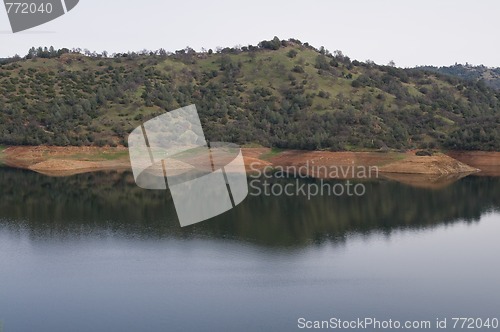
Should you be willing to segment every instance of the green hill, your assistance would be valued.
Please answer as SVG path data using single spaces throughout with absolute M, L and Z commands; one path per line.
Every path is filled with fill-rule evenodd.
M 188 48 L 171 54 L 164 51 L 118 54 L 109 57 L 89 52 L 85 55 L 67 50 L 31 49 L 27 57 L 4 60 L 0 67 L 0 145 L 110 145 L 125 144 L 129 132 L 146 120 L 170 110 L 193 103 L 197 105 L 207 138 L 211 141 L 229 141 L 242 144 L 257 144 L 282 148 L 346 150 L 389 148 L 428 148 L 500 150 L 500 92 L 490 88 L 480 81 L 466 80 L 423 69 L 402 69 L 351 60 L 338 51 L 331 54 L 322 48 L 318 49 L 296 40 L 281 41 L 276 38 L 253 47 L 228 48 L 200 53 Z

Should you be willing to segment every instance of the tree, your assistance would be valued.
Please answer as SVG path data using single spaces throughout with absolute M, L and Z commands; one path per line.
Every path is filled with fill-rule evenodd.
M 31 47 L 29 50 L 27 56 L 26 54 L 26 59 L 31 59 L 37 56 L 37 49 L 36 51 L 35 47 Z
M 304 73 L 304 70 L 302 66 L 298 65 L 297 65 L 293 67 L 292 71 L 296 73 Z
M 270 41 L 265 41 L 267 40 L 262 41 L 259 43 L 259 47 L 263 49 L 278 50 L 281 46 L 282 45 L 280 39 L 276 36 Z
M 319 54 L 316 58 L 315 68 L 323 70 L 327 70 L 331 67 L 330 66 L 327 60 L 326 56 Z

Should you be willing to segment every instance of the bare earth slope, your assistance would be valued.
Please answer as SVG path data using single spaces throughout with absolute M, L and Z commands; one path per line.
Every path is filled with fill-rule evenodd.
M 420 174 L 434 174 L 445 175 L 449 174 L 473 172 L 479 171 L 480 170 L 465 164 L 444 154 L 440 153 L 432 156 L 424 156 L 408 155 L 403 159 L 381 167 L 381 172 L 388 173 L 397 173 Z
M 451 151 L 446 154 L 451 157 L 464 163 L 476 168 L 481 169 L 479 175 L 500 176 L 500 152 L 469 151 Z
M 377 167 L 381 174 L 387 174 L 387 178 L 394 174 L 419 174 L 440 176 L 444 175 L 472 173 L 484 168 L 496 170 L 500 169 L 500 152 L 478 152 L 456 153 L 448 155 L 438 153 L 432 156 L 416 156 L 415 151 L 401 152 L 340 152 L 291 150 L 281 151 L 273 151 L 268 148 L 243 148 L 243 154 L 248 171 L 269 167 L 301 167 L 311 177 L 325 177 L 326 174 L 315 174 L 319 166 L 345 168 L 356 166 L 371 167 Z M 130 169 L 130 164 L 127 147 L 81 147 L 23 146 L 21 147 L 8 147 L 3 151 L 2 162 L 8 166 L 29 169 L 42 173 L 53 175 L 67 175 L 89 171 L 119 169 Z M 343 175 L 339 174 L 338 178 L 351 178 L 352 173 Z M 496 175 L 489 173 L 485 173 L 489 175 Z
M 4 164 L 12 167 L 30 169 L 42 173 L 53 175 L 68 175 L 98 170 L 129 169 L 130 165 L 128 157 L 128 150 L 123 147 L 112 148 L 86 147 L 64 147 L 40 146 L 30 147 L 20 146 L 18 147 L 10 147 L 4 150 L 2 160 Z

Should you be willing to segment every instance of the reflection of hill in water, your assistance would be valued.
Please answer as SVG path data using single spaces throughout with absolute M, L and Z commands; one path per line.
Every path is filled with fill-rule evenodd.
M 440 175 L 436 174 L 415 174 L 393 173 L 384 173 L 380 177 L 390 180 L 396 181 L 401 183 L 407 185 L 419 188 L 430 189 L 440 189 L 444 188 L 461 179 L 462 178 L 474 173 L 465 173 L 443 174 Z
M 212 238 L 229 238 L 269 246 L 284 246 L 303 245 L 328 239 L 335 241 L 342 239 L 347 233 L 369 233 L 375 231 L 390 233 L 393 229 L 408 228 L 423 228 L 463 220 L 476 222 L 484 212 L 500 208 L 500 178 L 480 177 L 467 177 L 446 187 L 432 190 L 412 187 L 389 181 L 366 182 L 366 195 L 362 197 L 314 197 L 309 201 L 304 197 L 248 197 L 240 206 L 225 214 L 192 227 L 180 228 L 168 191 L 149 191 L 138 188 L 134 183 L 131 173 L 90 173 L 61 178 L 48 177 L 28 171 L 5 168 L 0 168 L 0 224 L 13 230 L 23 227 L 34 238 L 52 236 L 61 237 L 94 233 L 115 233 L 142 238 L 187 237 L 200 236 Z

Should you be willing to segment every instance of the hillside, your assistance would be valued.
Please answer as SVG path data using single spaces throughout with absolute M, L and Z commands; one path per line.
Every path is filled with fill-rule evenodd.
M 490 68 L 483 65 L 473 66 L 468 64 L 464 65 L 460 64 L 456 64 L 452 66 L 434 67 L 436 66 L 428 66 L 416 67 L 419 69 L 437 72 L 442 74 L 449 75 L 457 77 L 468 80 L 477 81 L 482 81 L 486 85 L 497 90 L 500 90 L 500 68 Z
M 281 41 L 276 38 L 253 47 L 228 48 L 200 53 L 188 48 L 171 54 L 164 51 L 118 54 L 110 57 L 89 52 L 85 55 L 65 50 L 32 49 L 24 59 L 15 58 L 0 65 L 0 145 L 125 145 L 128 133 L 143 122 L 166 111 L 194 103 L 198 108 L 207 139 L 293 149 L 366 150 L 384 148 L 404 149 L 413 148 L 440 148 L 462 150 L 500 150 L 500 93 L 480 83 L 419 69 L 402 69 L 351 60 L 338 51 L 331 54 L 322 48 L 316 49 L 297 40 Z

